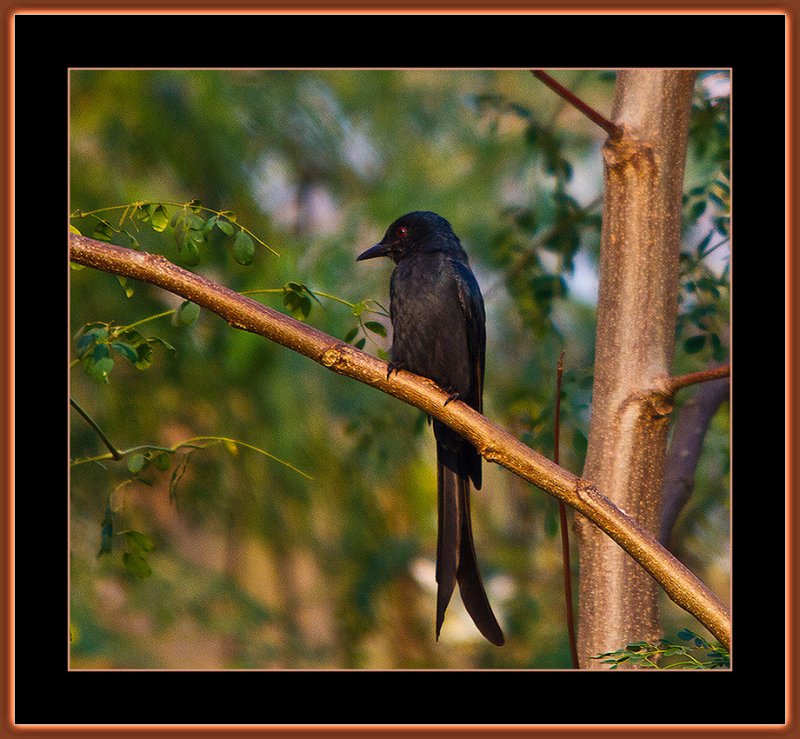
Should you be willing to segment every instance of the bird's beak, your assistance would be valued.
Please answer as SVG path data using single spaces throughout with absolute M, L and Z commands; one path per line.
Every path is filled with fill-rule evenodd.
M 377 257 L 385 256 L 389 256 L 389 247 L 381 242 L 371 247 L 362 253 L 357 257 L 356 261 L 360 261 Z

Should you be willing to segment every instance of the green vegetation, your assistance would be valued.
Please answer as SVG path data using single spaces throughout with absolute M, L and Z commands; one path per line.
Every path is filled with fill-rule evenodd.
M 556 501 L 493 465 L 486 465 L 484 488 L 472 497 L 480 565 L 508 640 L 500 651 L 482 642 L 454 598 L 438 645 L 433 638 L 436 501 L 432 438 L 423 415 L 387 396 L 327 371 L 302 357 L 230 326 L 216 316 L 157 288 L 86 268 L 71 271 L 72 348 L 71 503 L 72 667 L 567 668 Z M 523 71 L 71 71 L 71 227 L 88 236 L 159 254 L 384 358 L 389 348 L 388 265 L 354 263 L 398 215 L 419 208 L 448 217 L 465 246 L 486 298 L 488 341 L 485 413 L 538 450 L 552 457 L 555 366 L 565 349 L 560 464 L 578 473 L 582 469 L 590 406 L 604 134 Z M 683 277 L 675 374 L 700 370 L 724 356 L 728 308 L 728 100 L 722 73 L 706 73 L 698 80 L 685 189 Z M 728 576 L 727 409 L 714 418 L 692 500 L 674 534 L 678 554 L 705 582 L 724 589 Z M 559 78 L 598 109 L 610 111 L 613 73 L 561 72 Z M 686 614 L 666 608 L 665 631 L 685 627 Z

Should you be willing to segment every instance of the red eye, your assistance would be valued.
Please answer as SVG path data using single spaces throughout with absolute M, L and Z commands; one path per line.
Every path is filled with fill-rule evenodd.
M 401 226 L 397 228 L 396 233 L 398 237 L 399 238 L 403 238 L 407 236 L 408 232 L 408 228 L 404 226 Z

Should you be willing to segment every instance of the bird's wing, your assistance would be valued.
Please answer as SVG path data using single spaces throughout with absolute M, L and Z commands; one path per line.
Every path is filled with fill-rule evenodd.
M 483 299 L 477 282 L 470 268 L 461 261 L 452 261 L 455 270 L 459 301 L 464 314 L 468 348 L 473 368 L 473 379 L 470 397 L 462 399 L 469 405 L 482 413 L 482 403 L 486 340 L 485 325 L 485 313 Z

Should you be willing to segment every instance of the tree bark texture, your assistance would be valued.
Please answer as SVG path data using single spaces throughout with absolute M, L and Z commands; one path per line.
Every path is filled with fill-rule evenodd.
M 659 530 L 664 463 L 671 401 L 662 388 L 672 369 L 677 308 L 683 177 L 694 72 L 646 69 L 619 72 L 612 116 L 620 131 L 604 147 L 605 196 L 602 228 L 594 385 L 588 447 L 584 473 L 611 501 L 651 534 Z M 590 656 L 622 648 L 632 642 L 660 637 L 656 582 L 586 519 L 575 518 L 580 550 L 579 608 L 579 650 L 581 667 L 601 669 L 605 666 Z

